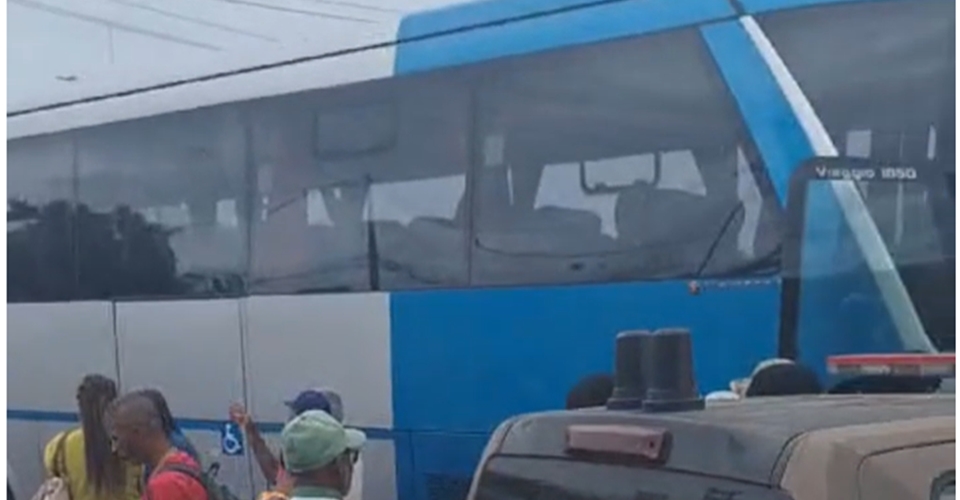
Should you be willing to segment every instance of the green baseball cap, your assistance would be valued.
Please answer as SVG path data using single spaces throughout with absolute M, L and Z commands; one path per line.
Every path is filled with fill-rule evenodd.
M 286 424 L 281 435 L 282 451 L 285 469 L 296 474 L 321 468 L 331 463 L 348 449 L 357 450 L 361 449 L 366 439 L 365 434 L 358 430 L 345 428 L 339 421 L 325 411 L 319 410 L 309 410 L 299 415 Z

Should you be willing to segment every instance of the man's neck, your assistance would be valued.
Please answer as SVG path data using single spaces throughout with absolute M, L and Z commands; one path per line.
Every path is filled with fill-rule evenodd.
M 337 489 L 329 486 L 314 484 L 305 484 L 299 481 L 292 489 L 290 497 L 313 498 L 325 498 L 342 499 L 344 495 Z
M 148 459 L 147 464 L 152 470 L 156 470 L 162 463 L 174 450 L 170 443 L 165 440 L 159 441 L 152 446 L 151 447 L 147 454 Z

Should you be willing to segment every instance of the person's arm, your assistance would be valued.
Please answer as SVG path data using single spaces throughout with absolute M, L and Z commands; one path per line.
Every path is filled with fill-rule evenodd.
M 293 482 L 293 477 L 291 476 L 282 469 L 282 462 L 280 465 L 281 469 L 278 473 L 276 481 L 273 487 L 273 491 L 286 495 L 292 494 L 294 485 Z
M 244 431 L 247 437 L 248 443 L 253 452 L 259 467 L 265 478 L 268 484 L 274 484 L 278 475 L 279 467 L 279 461 L 273 453 L 260 433 L 252 419 L 241 404 L 234 404 L 230 409 L 230 413 L 231 419 L 239 425 Z
M 257 462 L 268 484 L 274 484 L 278 475 L 279 467 L 279 461 L 273 453 L 255 425 L 252 421 L 249 425 L 244 427 L 249 444 L 252 449 Z

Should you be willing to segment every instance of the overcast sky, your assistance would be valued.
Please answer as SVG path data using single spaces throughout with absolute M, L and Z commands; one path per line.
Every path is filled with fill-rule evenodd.
M 223 68 L 295 56 L 372 43 L 393 38 L 399 18 L 406 13 L 457 3 L 463 0 L 19 0 L 8 0 L 8 109 L 15 110 L 45 104 L 81 89 L 114 88 L 173 79 Z

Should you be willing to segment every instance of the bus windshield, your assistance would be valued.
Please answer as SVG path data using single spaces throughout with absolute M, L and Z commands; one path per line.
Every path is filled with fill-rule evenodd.
M 906 179 L 883 182 L 855 181 L 871 217 L 876 223 L 881 236 L 927 335 L 935 349 L 953 351 L 955 347 L 955 200 L 949 196 L 947 177 L 934 174 L 922 182 Z
M 784 312 L 790 320 L 785 333 L 804 359 L 817 367 L 827 355 L 866 352 L 953 351 L 955 343 L 955 242 L 954 199 L 942 167 L 934 164 L 894 164 L 846 158 L 812 160 L 798 170 L 790 194 L 788 232 L 785 248 L 785 269 Z M 874 224 L 883 247 L 880 251 L 889 256 L 888 265 L 879 267 L 868 263 L 866 252 L 851 226 Z M 838 202 L 837 186 L 853 187 L 866 210 L 857 220 L 845 217 Z M 909 329 L 911 316 L 920 321 L 920 332 Z M 906 293 L 897 296 L 896 289 Z
M 954 259 L 952 183 L 955 162 L 954 3 L 940 0 L 920 0 L 912 2 L 842 3 L 770 12 L 757 16 L 758 23 L 806 98 L 836 151 L 816 151 L 820 155 L 846 159 L 814 160 L 797 171 L 787 202 L 794 221 L 784 244 L 783 355 L 798 357 L 822 370 L 825 356 L 850 353 L 954 350 Z

